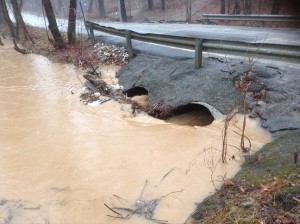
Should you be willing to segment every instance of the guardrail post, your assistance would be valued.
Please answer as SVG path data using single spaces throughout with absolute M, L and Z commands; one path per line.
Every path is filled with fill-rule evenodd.
M 126 42 L 127 46 L 128 54 L 130 60 L 133 59 L 133 52 L 132 43 L 131 36 L 131 32 L 130 30 L 126 30 L 125 33 L 126 38 Z
M 203 48 L 202 43 L 203 45 L 203 39 L 197 38 L 195 40 L 195 67 L 197 68 L 201 68 L 202 66 L 202 52 Z
M 89 31 L 90 37 L 92 41 L 93 46 L 95 44 L 95 40 L 94 31 L 92 24 L 89 24 Z

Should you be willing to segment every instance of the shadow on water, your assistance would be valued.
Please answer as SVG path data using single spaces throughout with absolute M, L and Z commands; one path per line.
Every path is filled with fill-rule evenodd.
M 186 105 L 180 106 L 172 111 L 172 117 L 168 119 L 168 122 L 180 125 L 193 126 L 206 126 L 211 124 L 214 120 L 214 118 L 210 111 L 204 106 L 199 104 L 188 104 Z

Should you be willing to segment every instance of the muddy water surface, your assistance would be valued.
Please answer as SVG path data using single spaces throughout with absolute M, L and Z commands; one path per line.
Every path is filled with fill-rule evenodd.
M 227 164 L 218 163 L 220 156 L 222 128 L 224 124 L 221 120 L 214 121 L 210 126 L 196 127 L 172 124 L 144 116 L 133 117 L 130 112 L 130 107 L 111 101 L 101 105 L 92 107 L 83 105 L 79 100 L 81 75 L 69 65 L 53 64 L 43 57 L 35 55 L 21 55 L 12 50 L 12 46 L 0 47 L 0 223 L 69 223 L 75 224 L 110 223 L 114 224 L 123 223 L 155 223 L 138 215 L 133 215 L 127 220 L 116 219 L 106 215 L 117 216 L 103 205 L 135 209 L 138 198 L 145 201 L 157 200 L 158 204 L 154 210 L 153 218 L 168 221 L 168 223 L 184 223 L 195 207 L 195 203 L 200 201 L 214 191 L 212 179 L 217 187 L 221 176 L 232 177 L 239 169 L 241 159 L 240 152 L 233 148 L 229 148 L 229 156 L 235 155 L 238 161 L 228 160 Z M 252 139 L 252 144 L 256 150 L 271 139 L 262 131 L 254 121 L 248 121 L 247 136 Z M 239 131 L 232 125 L 229 134 L 229 143 L 239 146 L 239 136 L 232 131 Z

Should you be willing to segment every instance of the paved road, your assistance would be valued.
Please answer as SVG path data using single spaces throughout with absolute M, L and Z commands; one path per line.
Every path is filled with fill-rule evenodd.
M 240 41 L 248 43 L 261 43 L 280 44 L 289 45 L 300 46 L 300 29 L 283 29 L 261 28 L 246 27 L 228 26 L 205 25 L 199 24 L 172 24 L 150 23 L 145 23 L 141 24 L 135 23 L 104 22 L 103 22 L 97 22 L 98 24 L 103 26 L 110 27 L 123 30 L 128 29 L 140 33 L 144 34 L 148 33 L 180 36 L 195 37 L 206 39 L 226 40 L 233 41 Z

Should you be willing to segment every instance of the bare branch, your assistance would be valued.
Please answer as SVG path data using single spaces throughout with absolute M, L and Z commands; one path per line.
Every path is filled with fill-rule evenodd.
M 121 217 L 123 217 L 122 214 L 121 214 L 117 212 L 111 208 L 106 204 L 104 202 L 104 204 L 109 210 L 118 215 Z

